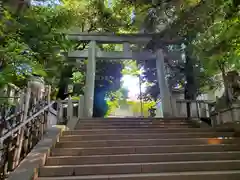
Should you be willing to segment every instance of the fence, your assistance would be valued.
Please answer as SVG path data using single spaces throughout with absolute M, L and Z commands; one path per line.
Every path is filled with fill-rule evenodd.
M 229 108 L 223 109 L 217 112 L 213 112 L 211 115 L 211 118 L 213 122 L 213 126 L 220 125 L 218 124 L 235 123 L 239 123 L 240 119 L 240 105 L 238 104 L 234 104 L 236 105 L 233 105 Z
M 227 123 L 232 123 L 239 122 L 240 120 L 240 106 L 239 104 L 233 105 L 229 108 L 223 109 L 219 111 L 216 112 L 213 108 L 215 104 L 213 101 L 201 100 L 176 100 L 177 104 L 178 114 L 181 117 L 187 117 L 187 104 L 189 104 L 190 110 L 190 117 L 187 118 L 197 118 L 214 127 L 215 126 Z
M 187 105 L 189 105 L 190 109 L 190 118 L 209 118 L 211 113 L 211 110 L 213 106 L 214 102 L 205 100 L 186 100 L 182 99 L 180 100 L 176 100 L 177 106 L 177 108 L 178 112 L 177 112 L 180 117 L 186 117 L 188 116 L 187 111 Z
M 67 124 L 67 122 L 71 120 L 73 117 L 80 118 L 84 116 L 84 95 L 80 96 L 79 100 L 72 100 L 70 97 L 66 100 L 61 100 L 57 101 L 57 110 L 58 124 Z
M 50 108 L 54 102 L 50 103 L 50 85 L 42 89 L 36 86 L 30 81 L 27 88 L 21 91 L 20 89 L 12 85 L 8 85 L 8 86 L 2 89 L 2 95 L 1 110 L 0 131 L 1 135 L 0 140 L 1 149 L 0 150 L 1 154 L 0 165 L 0 179 L 2 180 L 6 178 L 8 174 L 18 166 L 20 162 L 31 150 L 38 142 L 42 137 L 47 127 L 47 123 L 49 111 L 49 107 Z

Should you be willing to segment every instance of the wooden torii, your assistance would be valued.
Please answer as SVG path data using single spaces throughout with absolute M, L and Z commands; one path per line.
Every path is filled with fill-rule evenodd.
M 88 59 L 87 64 L 86 80 L 86 84 L 84 98 L 84 117 L 92 117 L 93 113 L 94 85 L 95 85 L 96 60 L 127 60 L 131 59 L 140 60 L 156 60 L 157 70 L 157 77 L 161 94 L 163 117 L 176 117 L 176 104 L 172 98 L 168 85 L 164 66 L 164 55 L 162 49 L 159 49 L 154 52 L 148 51 L 147 50 L 139 52 L 132 51 L 130 48 L 130 44 L 146 44 L 153 39 L 154 34 L 125 34 L 103 33 L 68 33 L 68 39 L 83 42 L 89 42 L 89 48 L 85 50 L 79 51 L 79 50 L 67 53 L 69 58 L 76 58 L 77 60 Z M 114 51 L 108 52 L 100 50 L 97 46 L 97 44 L 123 44 L 123 51 Z

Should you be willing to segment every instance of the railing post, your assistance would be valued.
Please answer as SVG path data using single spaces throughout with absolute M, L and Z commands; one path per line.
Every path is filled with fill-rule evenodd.
M 200 102 L 199 105 L 197 101 L 196 99 L 196 108 L 197 118 L 200 118 L 200 113 L 202 112 L 199 112 L 199 107 L 197 106 L 200 105 Z
M 211 110 L 211 105 L 210 107 L 209 103 L 206 103 L 206 117 L 207 117 L 211 118 L 211 114 L 210 116 Z
M 78 111 L 78 116 L 79 120 L 81 118 L 83 118 L 84 114 L 84 95 L 81 95 L 79 100 Z
M 16 155 L 15 164 L 17 166 L 19 164 L 21 152 L 22 151 L 24 136 L 24 128 L 21 128 L 19 138 L 19 144 L 17 144 L 18 148 L 17 146 L 17 151 Z M 31 89 L 29 83 L 28 84 L 27 90 L 26 92 L 25 99 L 24 108 L 23 117 L 22 121 L 24 122 L 27 118 L 28 114 L 29 104 L 31 93 Z
M 214 120 L 213 124 L 214 122 L 213 127 L 216 127 L 219 122 L 220 122 L 221 118 L 221 113 L 219 112 L 217 112 L 217 115 L 215 121 Z
M 47 98 L 46 96 L 47 104 L 48 106 L 51 102 L 51 87 L 49 84 L 47 87 L 47 96 L 46 94 Z M 49 108 L 47 112 L 47 119 L 44 119 L 44 121 L 46 121 L 43 127 L 44 128 L 42 129 L 47 128 L 48 124 L 49 124 L 48 120 L 48 116 L 49 118 L 51 113 L 49 112 L 50 108 Z M 45 112 L 44 115 L 45 117 Z
M 77 116 L 79 120 L 81 117 L 81 107 L 82 109 L 81 105 L 81 101 L 82 95 L 80 95 L 80 98 L 78 102 L 78 111 Z
M 234 105 L 232 111 L 231 115 L 233 120 L 233 122 L 237 122 L 239 120 L 240 114 L 240 106 L 238 105 Z
M 51 102 L 51 87 L 52 86 L 48 85 L 47 98 L 47 100 L 48 106 Z
M 16 124 L 19 120 L 21 122 L 23 118 L 23 114 L 21 112 L 24 110 L 24 99 L 25 95 L 23 92 L 21 95 L 20 93 L 19 104 L 16 104 L 15 115 L 16 113 L 16 119 L 15 118 Z M 14 148 L 13 159 L 12 169 L 15 169 L 17 166 L 16 161 L 18 150 L 18 149 L 20 142 L 20 136 L 17 136 L 17 140 L 15 150 Z M 21 130 L 20 130 L 16 133 L 19 134 L 21 133 Z M 19 113 L 21 114 L 17 115 Z
M 68 100 L 67 113 L 67 120 L 70 121 L 72 119 L 73 115 L 73 103 L 70 96 L 69 96 Z
M 60 99 L 59 101 L 58 99 L 57 106 L 57 116 L 58 120 L 57 118 L 57 124 L 61 124 L 63 121 L 63 104 Z

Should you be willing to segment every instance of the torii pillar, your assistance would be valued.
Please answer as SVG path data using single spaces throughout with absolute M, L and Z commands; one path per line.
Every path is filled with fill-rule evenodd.
M 93 110 L 94 94 L 95 81 L 96 65 L 96 41 L 90 41 L 88 51 L 88 57 L 87 66 L 86 77 L 84 99 L 84 117 L 91 118 L 92 118 L 93 114 Z
M 162 107 L 163 117 L 176 117 L 177 115 L 176 102 L 172 99 L 171 94 L 169 89 L 168 84 L 166 77 L 165 69 L 164 64 L 164 57 L 163 53 L 161 49 L 158 49 L 156 53 L 156 62 L 157 74 L 157 78 L 160 90 L 160 94 Z

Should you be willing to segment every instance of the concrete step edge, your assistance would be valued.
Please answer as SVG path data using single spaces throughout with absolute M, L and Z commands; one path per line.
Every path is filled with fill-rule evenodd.
M 160 125 L 164 125 L 168 126 L 175 125 L 192 125 L 188 123 L 179 123 L 181 122 L 177 123 L 153 123 L 149 122 L 145 123 L 127 123 L 121 122 L 123 123 L 82 123 L 75 125 L 77 126 L 81 126 L 79 127 L 84 126 L 115 126 L 113 125 L 120 126 L 130 126 L 135 125 L 133 126 L 142 125 L 153 125 L 151 126 L 157 125 L 155 126 Z
M 238 160 L 218 160 L 200 161 L 183 161 L 165 162 L 158 162 L 140 163 L 124 163 L 106 164 L 96 164 L 78 165 L 63 165 L 55 166 L 49 165 L 51 166 L 45 166 L 41 168 L 44 168 L 49 169 L 54 168 L 58 168 L 73 167 L 95 167 L 118 166 L 127 166 L 144 165 L 161 165 L 180 164 L 178 165 L 185 164 L 205 164 L 210 163 L 208 164 L 221 163 L 240 163 L 240 159 Z
M 111 147 L 113 146 L 105 147 L 82 147 L 66 148 L 68 147 L 60 148 L 55 148 L 52 150 L 57 149 L 66 149 L 83 150 L 95 150 L 100 149 L 98 150 L 105 149 L 113 149 L 120 148 L 118 149 L 124 148 L 122 149 L 127 148 L 171 148 L 188 147 L 206 147 L 206 148 L 210 146 L 219 146 L 217 147 L 229 146 L 240 147 L 240 144 L 197 144 L 193 145 L 161 145 L 145 146 L 121 146 Z
M 165 128 L 156 127 L 149 129 L 149 131 L 154 130 L 164 130 L 175 131 L 179 130 L 194 131 L 207 131 L 224 132 L 233 132 L 233 129 L 231 128 L 214 128 L 210 127 L 206 128 L 200 128 L 184 127 L 174 128 L 170 127 L 172 128 L 166 128 L 168 127 Z M 125 128 L 121 129 L 117 128 L 113 128 L 109 129 L 80 129 L 70 130 L 70 132 L 88 132 L 105 131 L 117 131 L 119 130 L 126 131 L 130 130 L 128 131 L 136 130 L 136 128 Z M 137 128 L 137 130 L 147 130 L 147 128 Z M 67 132 L 66 130 L 65 132 Z
M 239 154 L 240 156 L 240 150 L 238 151 L 226 151 L 222 152 L 224 151 L 212 152 L 188 152 L 172 153 L 159 153 L 143 154 L 125 154 L 109 155 L 98 155 L 82 156 L 49 156 L 48 159 L 66 158 L 79 158 L 77 157 L 81 158 L 92 157 L 90 158 L 99 157 L 116 157 L 120 156 L 120 157 L 137 156 L 153 156 L 162 155 L 160 156 L 167 155 L 167 156 L 174 155 L 186 155 L 191 154 L 191 155 L 195 154 L 196 155 L 213 154 L 222 154 L 220 155 L 227 154 Z
M 179 121 L 183 120 L 187 121 L 188 119 L 183 117 L 169 118 L 152 117 L 146 117 L 142 118 L 134 117 L 111 117 L 107 118 L 85 118 L 80 120 L 83 121 L 120 121 L 118 120 L 125 121 L 148 121 L 152 120 L 163 121 Z
M 139 141 L 166 141 L 164 140 L 169 141 L 175 141 L 188 140 L 192 141 L 190 140 L 209 140 L 209 138 L 198 138 L 196 137 L 190 138 L 186 137 L 188 138 L 172 138 L 170 139 L 166 138 L 160 139 L 161 138 L 148 139 L 124 139 L 108 140 L 86 140 L 72 141 L 66 140 L 68 141 L 62 140 L 60 140 L 59 143 L 74 143 L 79 142 L 79 143 L 96 142 L 121 142 L 136 141 L 134 142 Z M 230 136 L 229 137 L 221 138 L 224 140 L 240 140 L 240 138 L 234 138 Z M 215 138 L 212 139 L 222 139 L 217 137 Z
M 190 123 L 184 122 L 169 123 L 165 122 L 139 122 L 140 123 L 133 122 L 131 123 L 127 122 L 129 123 L 122 122 L 116 123 L 118 122 L 110 123 L 112 122 L 104 123 L 97 123 L 99 122 L 95 123 L 94 122 L 90 123 L 80 123 L 75 126 L 82 126 L 80 125 L 86 126 L 90 125 L 91 126 L 104 126 L 119 125 L 164 125 L 168 126 L 169 124 L 169 126 L 174 125 L 191 125 Z
M 121 178 L 133 178 L 142 177 L 146 177 L 146 179 L 149 177 L 162 177 L 162 178 L 170 176 L 181 177 L 193 176 L 210 175 L 232 175 L 240 175 L 240 170 L 233 170 L 231 171 L 204 171 L 198 172 L 200 171 L 186 172 L 180 172 L 162 173 L 152 173 L 134 174 L 126 174 L 108 175 L 102 175 L 84 176 L 80 176 L 58 177 L 54 177 L 48 178 L 50 177 L 42 178 L 37 179 L 39 180 L 74 180 L 74 179 L 78 180 L 97 179 L 102 179 Z
M 201 135 L 210 134 L 208 135 L 223 134 L 232 134 L 233 136 L 233 132 L 216 132 L 212 131 L 208 132 L 203 132 L 199 131 L 201 132 L 181 132 L 171 133 L 167 132 L 151 133 L 142 134 L 140 133 L 130 133 L 132 134 L 118 133 L 117 133 L 113 135 L 120 136 L 141 136 L 156 135 L 156 136 L 159 135 L 159 136 L 162 135 L 193 135 L 197 134 Z M 96 137 L 94 136 L 98 137 L 99 135 L 100 134 L 95 134 L 91 135 L 93 134 L 85 135 L 87 134 L 81 135 L 72 135 L 66 134 L 68 135 L 64 135 L 61 137 Z M 112 136 L 112 134 L 102 134 L 99 136 Z
M 88 126 L 78 126 L 76 125 L 75 129 L 80 128 L 92 128 L 99 129 L 112 128 L 117 129 L 122 128 L 120 129 L 128 128 L 135 129 L 140 128 L 144 129 L 149 128 L 149 129 L 166 128 L 192 128 L 192 126 L 190 125 L 173 125 L 175 126 L 171 125 L 149 125 L 143 124 L 140 124 L 136 125 L 108 125 L 94 126 L 96 125 L 90 126 L 92 125 Z
M 179 120 L 175 120 L 171 121 L 172 120 L 168 121 L 170 120 L 158 120 L 154 119 L 150 120 L 149 119 L 143 120 L 121 120 L 118 119 L 114 120 L 107 120 L 109 121 L 101 120 L 79 120 L 79 124 L 84 123 L 137 123 L 142 122 L 147 123 L 151 122 L 149 123 L 153 122 L 156 123 L 154 122 L 165 123 L 182 123 L 182 122 L 186 123 L 190 123 L 192 122 L 183 119 Z
M 153 129 L 159 130 L 157 129 L 162 130 L 202 130 L 200 131 L 209 130 L 214 130 L 216 129 L 209 127 L 211 128 L 188 128 L 184 127 L 180 128 L 182 127 L 176 128 L 162 128 L 156 127 L 154 128 L 149 129 L 151 130 L 155 130 Z M 87 129 L 88 130 L 80 129 L 71 130 L 69 131 L 74 131 L 78 132 L 87 131 L 91 132 L 94 131 L 104 131 L 109 130 L 107 131 L 123 130 L 130 130 L 130 131 L 136 128 L 128 128 L 120 129 L 116 128 L 112 128 L 110 129 L 93 129 L 95 130 Z M 139 128 L 140 131 L 142 129 L 140 128 Z M 144 129 L 144 130 L 147 128 L 141 128 Z M 228 132 L 227 130 L 226 132 Z

